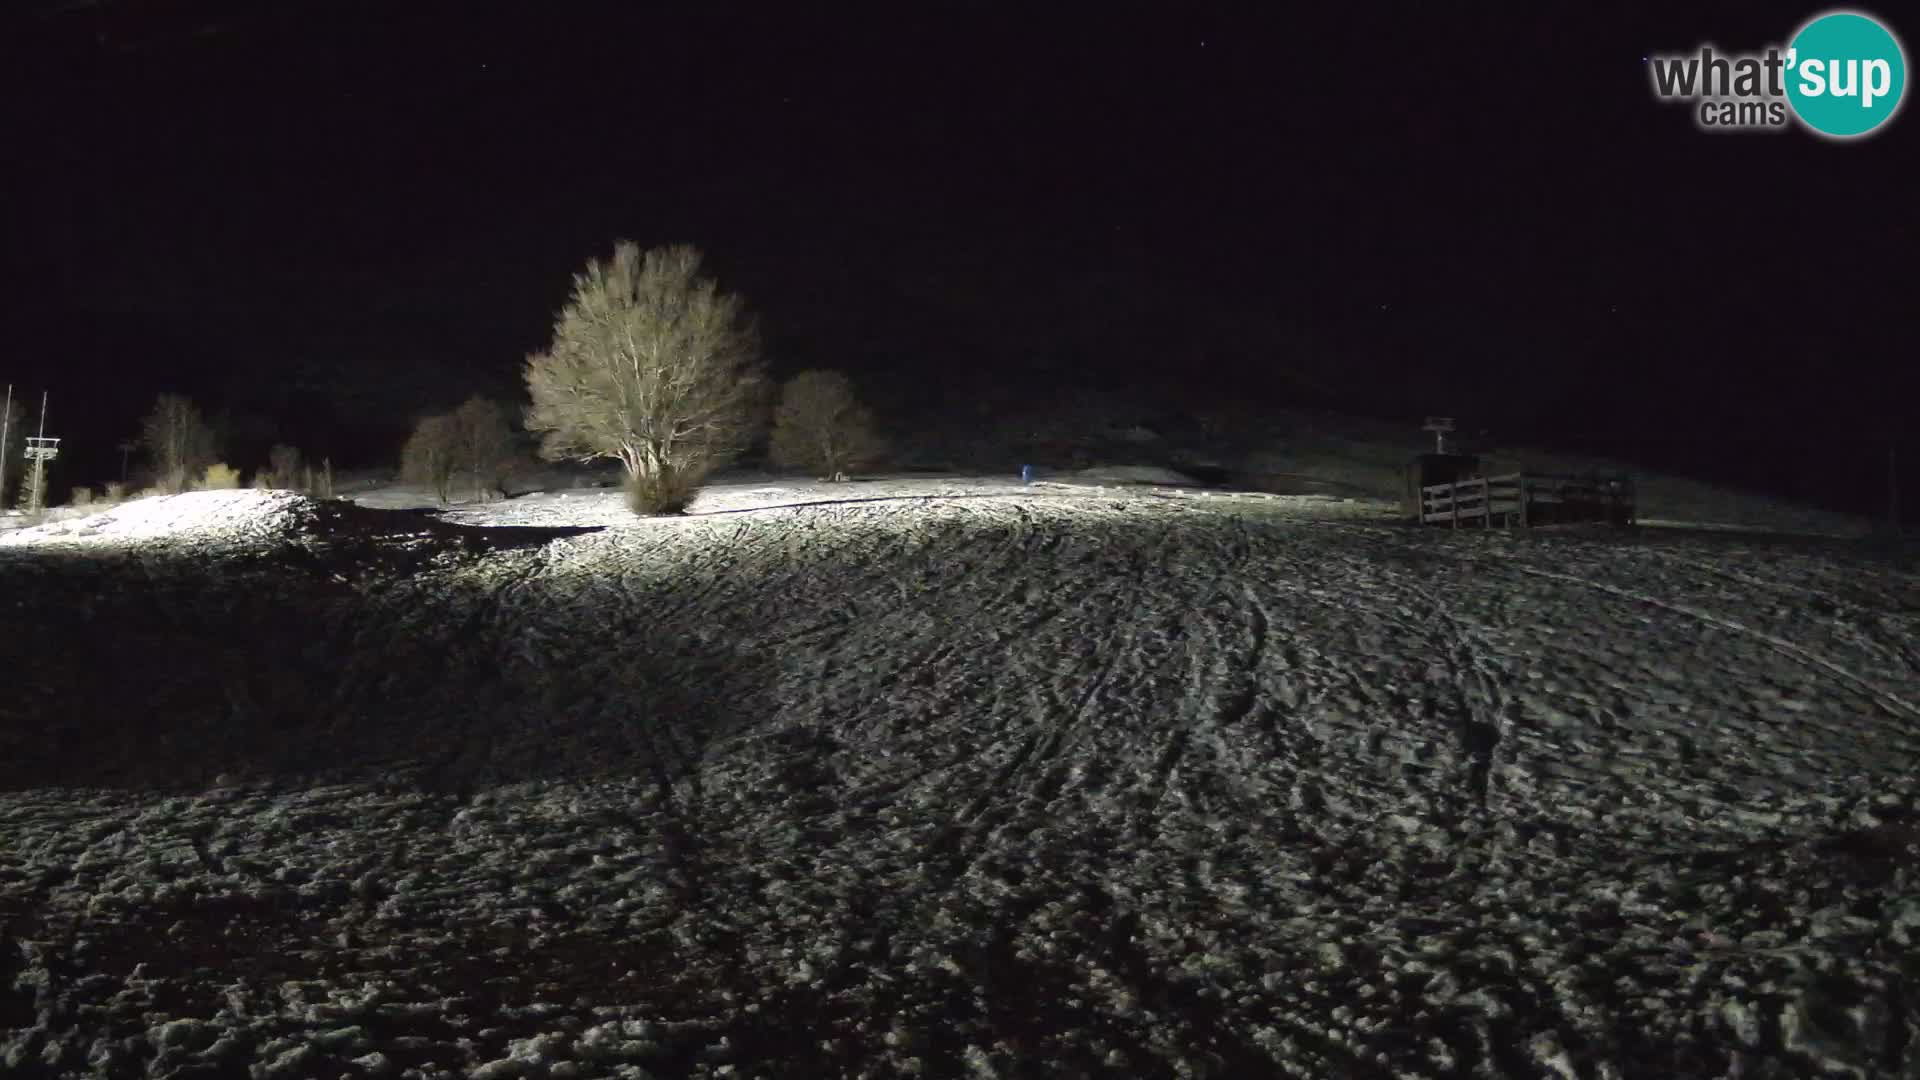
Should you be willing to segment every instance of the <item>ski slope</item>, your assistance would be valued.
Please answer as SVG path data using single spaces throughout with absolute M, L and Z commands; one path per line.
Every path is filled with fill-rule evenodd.
M 952 480 L 865 485 L 765 485 L 709 492 L 686 518 L 635 520 L 611 492 L 546 494 L 430 515 L 244 491 L 175 496 L 0 537 L 0 592 L 11 609 L 0 660 L 0 1060 L 10 1075 L 519 1076 L 1903 1076 L 1920 1067 L 1920 574 L 1891 556 L 1845 542 L 1670 530 L 1513 533 L 1406 529 L 1372 506 L 1322 498 L 1215 498 Z

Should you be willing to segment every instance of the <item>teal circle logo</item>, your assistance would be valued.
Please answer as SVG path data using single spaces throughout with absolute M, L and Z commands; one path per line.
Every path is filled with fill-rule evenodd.
M 1790 105 L 1801 121 L 1818 133 L 1841 139 L 1864 135 L 1881 126 L 1899 110 L 1905 86 L 1905 58 L 1899 42 L 1882 23 L 1866 15 L 1842 11 L 1818 16 L 1803 26 L 1789 45 L 1786 92 Z

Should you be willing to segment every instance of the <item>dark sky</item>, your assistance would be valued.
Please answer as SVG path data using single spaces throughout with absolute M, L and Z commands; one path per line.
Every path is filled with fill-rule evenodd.
M 1817 8 L 1753 4 L 1476 6 L 1415 14 L 1408 5 L 887 5 L 308 3 L 295 0 L 29 0 L 0 32 L 21 57 L 0 75 L 8 104 L 7 378 L 99 404 L 68 433 L 98 442 L 118 438 L 155 391 L 181 388 L 230 413 L 236 431 L 351 449 L 473 390 L 516 394 L 519 360 L 541 345 L 573 271 L 616 239 L 694 243 L 762 315 L 774 367 L 844 366 L 875 384 L 959 394 L 978 379 L 1154 387 L 1171 378 L 1199 392 L 1287 403 L 1316 392 L 1347 408 L 1459 414 L 1477 426 L 1669 447 L 1780 445 L 1783 455 L 1857 455 L 1863 432 L 1911 426 L 1915 396 L 1916 117 L 1909 110 L 1877 137 L 1842 146 L 1800 132 L 1711 136 L 1651 96 L 1642 56 L 1714 43 L 1733 49 L 1781 41 Z

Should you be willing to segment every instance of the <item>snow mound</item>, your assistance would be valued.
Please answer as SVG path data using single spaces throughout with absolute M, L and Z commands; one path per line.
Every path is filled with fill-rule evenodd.
M 0 536 L 0 545 L 75 544 L 118 545 L 185 540 L 197 543 L 245 544 L 266 542 L 287 535 L 312 519 L 314 502 L 308 497 L 285 491 L 219 490 L 137 499 L 92 515 L 53 522 Z

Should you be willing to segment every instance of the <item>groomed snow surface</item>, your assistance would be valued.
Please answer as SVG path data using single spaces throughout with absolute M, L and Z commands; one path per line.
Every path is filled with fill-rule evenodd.
M 1847 542 L 1671 530 L 1508 533 L 1409 529 L 1341 500 L 1220 498 L 956 481 L 740 488 L 709 495 L 684 519 L 634 520 L 611 491 L 540 495 L 436 515 L 242 491 L 154 499 L 0 539 L 0 1071 L 9 1076 L 504 1077 L 1115 1076 L 1920 1077 L 1920 576 L 1893 556 Z

